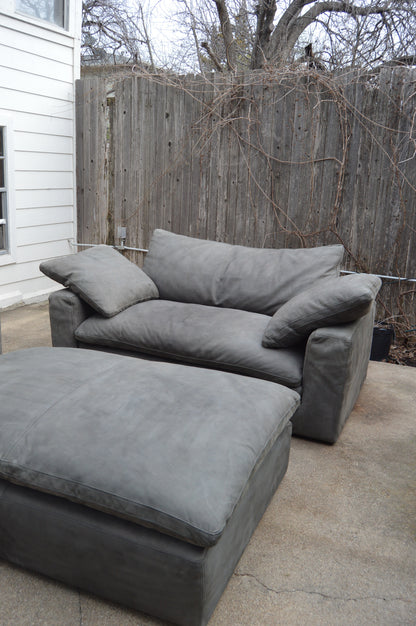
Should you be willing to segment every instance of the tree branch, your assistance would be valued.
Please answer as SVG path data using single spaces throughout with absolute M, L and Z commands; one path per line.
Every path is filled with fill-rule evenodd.
M 220 62 L 215 54 L 207 42 L 201 42 L 201 47 L 205 49 L 208 55 L 212 61 L 215 67 L 219 72 L 223 72 L 223 67 L 222 67 Z
M 199 69 L 202 75 L 203 72 L 203 64 L 201 52 L 200 48 L 202 47 L 199 42 L 197 31 L 197 27 L 195 15 L 190 4 L 189 5 L 188 0 L 182 0 L 185 6 L 185 7 L 189 14 L 190 18 L 190 27 L 194 41 L 198 60 Z
M 340 12 L 352 15 L 368 16 L 377 14 L 382 15 L 391 12 L 391 8 L 387 5 L 377 7 L 367 6 L 368 7 L 355 5 L 349 2 L 323 1 L 324 2 L 319 2 L 306 13 L 303 17 L 314 16 L 314 19 L 325 12 Z
M 317 0 L 293 0 L 288 7 L 281 17 L 279 21 L 279 26 L 282 26 L 283 28 L 287 28 L 291 22 L 299 16 L 303 8 L 309 4 L 311 4 Z
M 155 70 L 152 47 L 149 35 L 147 29 L 146 22 L 144 17 L 143 8 L 141 4 L 139 7 L 139 14 L 141 19 L 143 30 L 145 37 L 145 43 L 148 50 L 150 62 L 150 64 L 151 72 Z
M 272 59 L 276 56 L 276 52 L 277 48 L 284 49 L 288 46 L 288 35 L 290 26 L 298 19 L 304 7 L 316 1 L 317 0 L 292 0 L 288 7 L 281 17 L 275 29 L 272 33 L 267 46 L 262 50 L 263 54 L 263 58 Z
M 397 57 L 385 62 L 374 68 L 373 72 L 378 72 L 384 68 L 398 66 L 412 66 L 416 65 L 416 55 L 409 55 L 407 56 Z
M 275 60 L 284 61 L 294 46 L 299 37 L 306 28 L 316 21 L 320 15 L 327 12 L 332 13 L 342 13 L 353 16 L 384 15 L 392 10 L 386 5 L 379 7 L 364 7 L 355 5 L 348 2 L 326 1 L 316 3 L 313 7 L 303 15 L 299 15 L 301 9 L 300 4 L 306 5 L 311 4 L 311 0 L 298 0 L 296 7 L 297 11 L 297 17 L 293 16 L 289 24 L 285 26 L 283 34 L 282 31 L 281 19 L 273 32 L 270 40 L 270 44 L 267 57 L 271 60 Z M 286 12 L 290 12 L 290 7 Z
M 236 67 L 235 41 L 234 40 L 229 14 L 224 0 L 213 0 L 216 5 L 222 33 L 224 40 L 227 62 L 228 70 L 234 71 Z

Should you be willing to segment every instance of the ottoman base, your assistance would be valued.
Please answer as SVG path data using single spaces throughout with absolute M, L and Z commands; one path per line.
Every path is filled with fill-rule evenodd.
M 289 423 L 254 472 L 219 541 L 212 547 L 199 547 L 138 525 L 63 499 L 0 480 L 0 558 L 35 571 L 105 598 L 175 623 L 186 625 L 201 625 L 207 623 L 243 551 L 287 469 L 290 445 L 291 427 Z

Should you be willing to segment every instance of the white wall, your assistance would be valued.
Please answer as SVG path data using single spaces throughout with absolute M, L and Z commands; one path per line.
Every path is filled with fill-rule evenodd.
M 10 254 L 0 256 L 0 309 L 18 303 L 24 303 L 43 299 L 58 285 L 38 272 L 40 261 L 72 252 L 68 239 L 76 238 L 75 183 L 75 81 L 79 76 L 79 47 L 81 16 L 81 0 L 69 0 L 69 27 L 67 31 L 54 25 L 14 13 L 14 0 L 0 0 L 0 126 L 7 126 L 9 165 L 9 212 L 11 244 Z

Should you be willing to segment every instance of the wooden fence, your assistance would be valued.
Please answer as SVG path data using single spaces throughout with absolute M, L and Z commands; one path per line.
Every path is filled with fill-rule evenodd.
M 154 76 L 118 78 L 109 92 L 107 79 L 94 78 L 77 81 L 77 129 L 78 241 L 85 243 L 117 243 L 118 226 L 127 227 L 126 245 L 146 249 L 154 227 L 197 237 L 259 247 L 300 247 L 341 242 L 347 251 L 344 268 L 400 277 L 416 278 L 416 71 L 405 68 L 384 70 L 374 78 L 353 73 L 336 77 L 307 72 L 272 74 L 255 72 L 238 76 L 189 77 L 181 79 Z M 378 318 L 394 318 L 408 327 L 415 322 L 415 283 L 384 281 Z M 140 253 L 131 257 L 140 264 Z

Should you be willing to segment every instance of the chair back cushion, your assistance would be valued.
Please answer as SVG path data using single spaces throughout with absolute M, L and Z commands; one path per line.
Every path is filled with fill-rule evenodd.
M 160 298 L 164 299 L 245 310 L 269 315 L 273 315 L 280 306 L 314 282 L 321 279 L 338 276 L 344 250 L 343 246 L 335 245 L 303 249 L 263 249 L 246 247 L 199 239 L 178 235 L 159 229 L 154 232 L 144 264 L 143 269 L 158 287 Z

